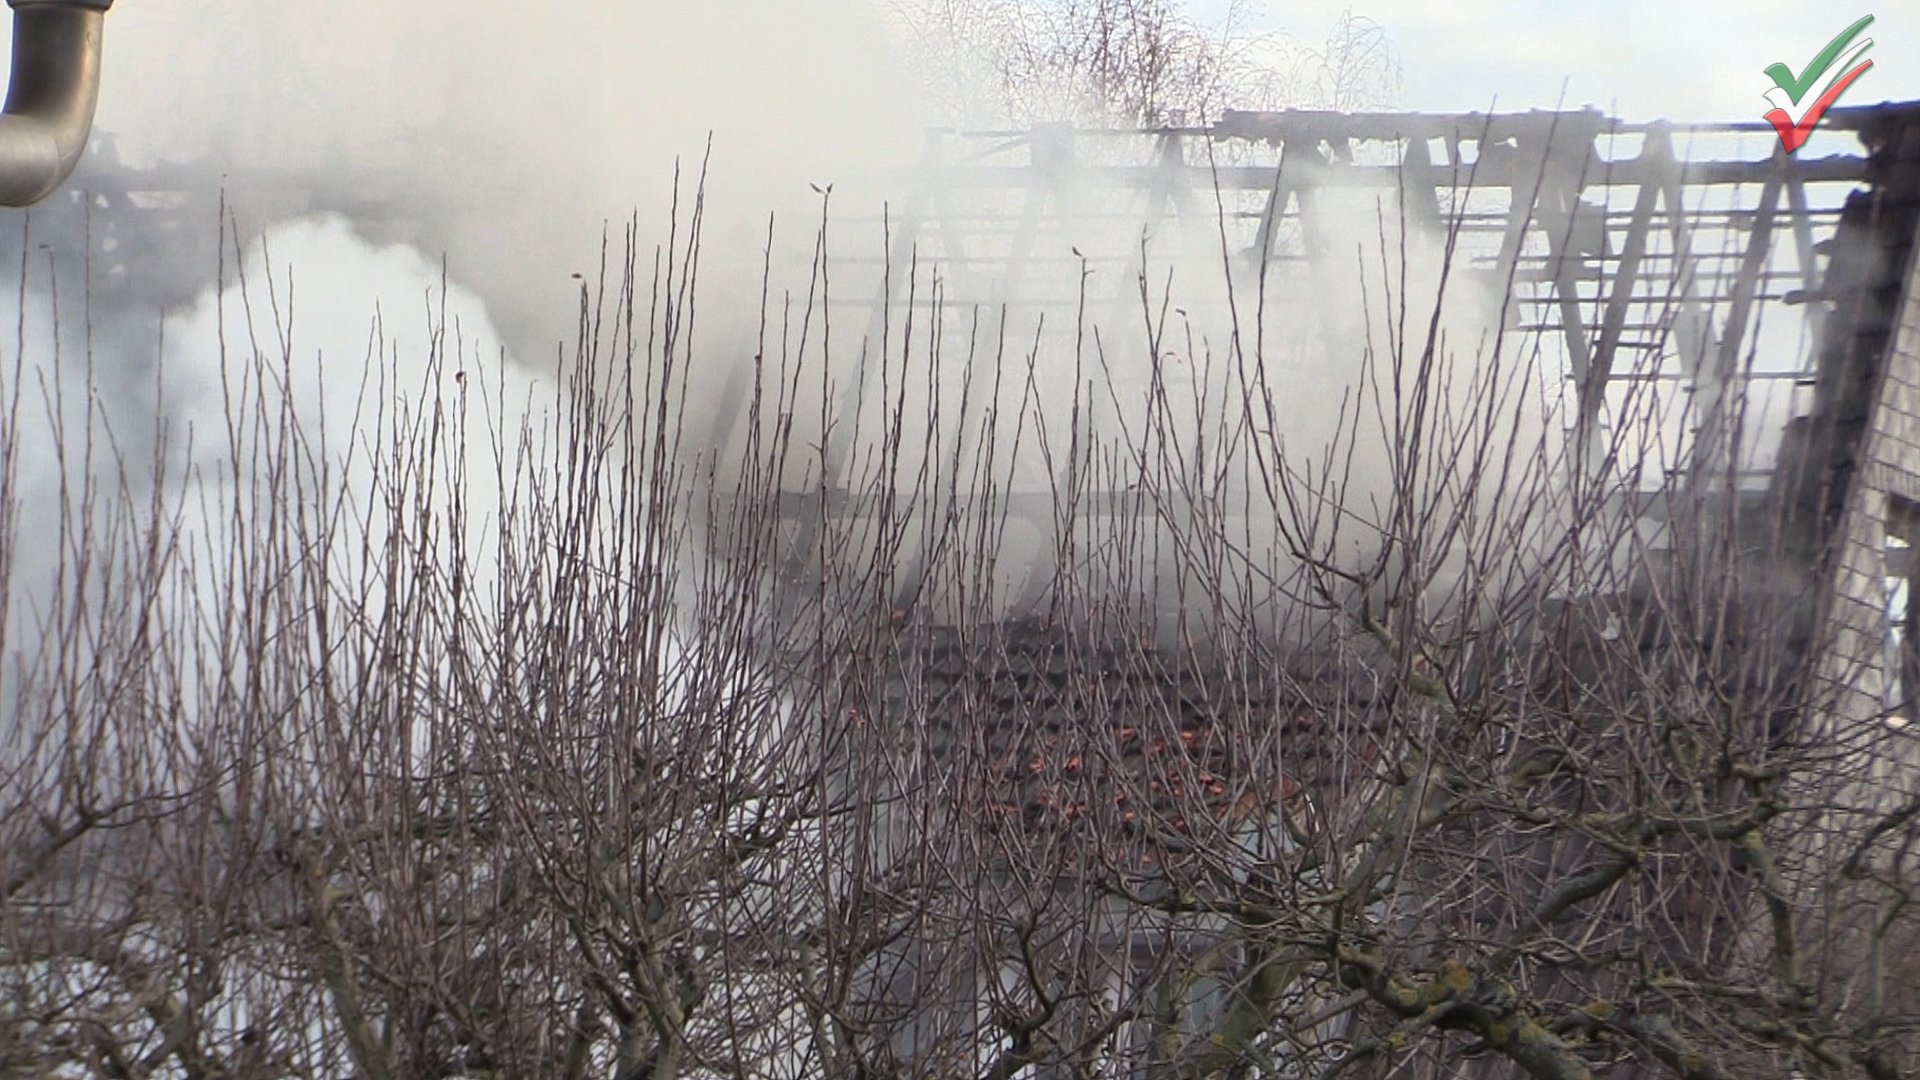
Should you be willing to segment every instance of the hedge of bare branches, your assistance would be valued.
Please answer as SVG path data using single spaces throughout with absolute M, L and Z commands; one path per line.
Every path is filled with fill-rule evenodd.
M 70 463 L 76 486 L 54 523 L 9 499 L 7 553 L 59 533 L 57 579 L 10 671 L 11 736 L 0 757 L 0 1077 L 675 1077 L 1601 1075 L 1897 1077 L 1913 1068 L 1915 917 L 1905 902 L 1915 777 L 1904 729 L 1882 721 L 1826 725 L 1778 587 L 1789 575 L 1720 502 L 1666 490 L 1666 542 L 1622 525 L 1617 495 L 1642 489 L 1627 434 L 1600 466 L 1518 440 L 1491 375 L 1526 351 L 1497 339 L 1450 350 L 1420 318 L 1360 342 L 1337 440 L 1308 454 L 1285 442 L 1294 400 L 1255 344 L 1250 303 L 1183 354 L 1213 357 L 1232 389 L 1190 425 L 1156 374 L 1147 410 L 1116 444 L 1075 436 L 1118 349 L 1167 354 L 1179 328 L 1142 282 L 1144 330 L 1075 334 L 1073 402 L 1002 393 L 1029 369 L 1007 339 L 947 353 L 925 325 L 893 335 L 858 423 L 873 436 L 828 493 L 807 394 L 825 378 L 824 270 L 785 301 L 768 291 L 739 441 L 711 455 L 684 404 L 705 362 L 692 331 L 696 227 L 643 263 L 632 255 L 583 306 L 581 346 L 553 412 L 515 419 L 479 359 L 442 333 L 425 388 L 396 387 L 367 429 L 373 469 L 343 474 L 274 392 L 302 362 L 289 331 L 229 356 L 222 475 L 188 486 Z M 1020 492 L 1002 436 L 1050 422 L 1049 490 Z M 977 398 L 954 444 L 919 422 L 940 369 Z M 32 381 L 17 364 L 6 381 L 9 464 Z M 835 511 L 809 517 L 791 496 L 796 473 Z M 1358 498 L 1362 460 L 1385 461 L 1385 482 Z M 1016 553 L 1008 527 L 1024 522 L 1045 544 Z M 1042 586 L 1009 584 L 1016 557 Z

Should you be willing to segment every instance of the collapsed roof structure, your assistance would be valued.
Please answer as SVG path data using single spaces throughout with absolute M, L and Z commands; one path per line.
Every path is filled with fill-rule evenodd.
M 875 886 L 848 907 L 878 929 L 847 1018 L 868 1075 L 973 1073 L 986 1046 L 1007 1069 L 1163 1076 L 1230 1066 L 1287 1076 L 1394 1050 L 1396 1034 L 1428 1022 L 1559 1076 L 1633 1050 L 1685 1064 L 1694 1046 L 1745 1048 L 1752 1030 L 1679 1029 L 1667 1015 L 1603 1009 L 1632 977 L 1727 1014 L 1751 1001 L 1709 985 L 1718 969 L 1781 967 L 1786 1003 L 1856 956 L 1844 931 L 1809 973 L 1758 929 L 1778 890 L 1749 841 L 1794 804 L 1879 821 L 1856 851 L 1812 852 L 1813 829 L 1776 846 L 1794 890 L 1896 858 L 1915 775 L 1907 726 L 1920 413 L 1920 295 L 1911 286 L 1920 180 L 1920 108 L 1901 105 L 1833 112 L 1831 135 L 1861 140 L 1866 152 L 1774 151 L 1765 125 L 1625 125 L 1591 112 L 1490 116 L 1233 114 L 1208 127 L 1151 131 L 935 133 L 903 212 L 834 231 L 848 274 L 831 302 L 875 343 L 852 378 L 822 385 L 823 407 L 860 422 L 823 425 L 813 474 L 777 497 L 784 587 L 802 614 L 822 596 L 864 607 L 865 627 L 794 635 L 835 678 L 806 689 L 851 797 L 832 812 L 870 815 Z M 1439 372 L 1444 313 L 1414 306 L 1389 254 L 1440 239 L 1421 285 L 1496 302 L 1459 328 L 1518 340 L 1555 404 L 1526 433 L 1561 437 L 1575 510 L 1533 515 L 1517 483 L 1465 498 L 1389 459 L 1383 487 L 1328 485 L 1319 447 L 1251 449 L 1335 399 L 1281 344 L 1360 370 Z M 134 282 L 131 221 L 205 222 L 209 195 L 162 171 L 99 166 L 93 196 L 55 202 L 77 231 L 91 215 L 98 277 L 110 287 L 184 290 L 197 279 Z M 1537 536 L 1482 552 L 1408 551 L 1432 524 L 1539 517 L 1549 539 L 1585 528 L 1631 550 L 1620 572 L 1568 578 Z M 1031 389 L 1018 413 L 1048 430 L 993 448 L 1000 399 L 937 363 L 940 343 L 986 340 L 964 358 Z M 1154 259 L 1218 271 L 1238 297 L 1179 298 L 1228 339 L 1183 334 Z M 759 369 L 740 356 L 710 450 L 751 443 Z M 1779 792 L 1779 760 L 1809 750 L 1866 763 L 1822 789 Z M 1471 456 L 1519 430 L 1467 402 L 1470 421 L 1429 446 Z M 898 469 L 870 453 L 892 443 L 915 408 L 932 449 Z M 1360 542 L 1256 525 L 1258 519 L 1346 520 L 1366 509 Z M 942 844 L 985 851 L 986 880 L 958 880 Z M 1098 337 L 1089 309 L 1138 325 L 1145 344 Z M 1379 336 L 1361 308 L 1376 300 L 1413 328 Z M 1845 1045 L 1870 1058 L 1892 1034 L 1863 1024 Z M 1372 435 L 1398 436 L 1397 418 L 1445 416 L 1389 404 Z M 1453 598 L 1459 580 L 1482 590 L 1467 618 Z M 285 184 L 287 213 L 316 208 Z M 1463 358 L 1500 353 L 1467 335 Z M 1472 460 L 1503 468 L 1507 446 Z
M 1920 106 L 1836 110 L 1828 121 L 1866 152 L 1758 155 L 1740 141 L 1766 124 L 1625 124 L 1592 111 L 1498 115 L 1231 113 L 1208 127 L 1102 133 L 1057 128 L 929 135 L 918 186 L 888 229 L 877 300 L 846 302 L 868 316 L 866 341 L 926 337 L 936 367 L 941 305 L 970 340 L 1006 338 L 1034 381 L 1036 366 L 1071 365 L 1083 383 L 1124 377 L 1127 363 L 1152 398 L 1201 359 L 1156 322 L 1170 302 L 1154 274 L 1150 245 L 1193 243 L 1225 269 L 1243 272 L 1233 340 L 1214 341 L 1220 397 L 1197 391 L 1200 425 L 1257 399 L 1254 300 L 1296 337 L 1339 319 L 1318 265 L 1338 264 L 1352 239 L 1330 215 L 1358 205 L 1384 217 L 1380 246 L 1405 252 L 1410 221 L 1442 238 L 1451 275 L 1501 298 L 1498 329 L 1526 340 L 1568 406 L 1553 413 L 1565 463 L 1602 494 L 1562 523 L 1634 536 L 1625 572 L 1536 594 L 1519 625 L 1482 625 L 1429 652 L 1418 621 L 1393 623 L 1388 553 L 1361 570 L 1324 566 L 1343 589 L 1290 592 L 1281 570 L 1266 578 L 1277 603 L 1338 609 L 1329 633 L 1248 641 L 1222 625 L 1245 623 L 1247 584 L 1155 585 L 1155 550 L 1220 569 L 1259 550 L 1232 515 L 1285 516 L 1299 506 L 1157 476 L 1150 454 L 1089 468 L 1099 390 L 1037 411 L 1058 419 L 1004 474 L 939 481 L 880 498 L 860 424 L 822 446 L 811 488 L 782 496 L 792 581 L 808 596 L 841 586 L 833 554 L 890 534 L 899 561 L 856 587 L 878 594 L 881 634 L 847 655 L 846 716 L 899 731 L 898 757 L 878 790 L 903 813 L 884 833 L 926 840 L 928 806 L 1001 855 L 1012 921 L 1041 920 L 1036 881 L 1074 881 L 1113 960 L 1105 1002 L 1066 1025 L 1146 1070 L 1170 1044 L 1129 1003 L 1169 994 L 1232 1030 L 1264 969 L 1233 926 L 1329 932 L 1248 898 L 1357 888 L 1354 917 L 1379 915 L 1399 888 L 1430 892 L 1428 932 L 1442 939 L 1562 919 L 1629 836 L 1660 834 L 1634 806 L 1649 795 L 1559 780 L 1544 804 L 1613 806 L 1619 835 L 1592 829 L 1580 840 L 1482 840 L 1530 881 L 1563 883 L 1530 901 L 1474 899 L 1416 862 L 1398 872 L 1354 869 L 1415 842 L 1382 821 L 1442 754 L 1425 739 L 1495 751 L 1513 771 L 1481 782 L 1552 775 L 1569 756 L 1627 785 L 1622 746 L 1671 736 L 1621 723 L 1672 705 L 1621 688 L 1705 681 L 1726 739 L 1761 759 L 1819 744 L 1858 757 L 1884 783 L 1819 793 L 1835 814 L 1888 813 L 1909 790 L 1920 520 L 1920 292 L 1911 283 L 1920 224 Z M 1662 896 L 1655 953 L 1732 963 L 1756 918 L 1729 916 L 1746 896 L 1742 858 L 1657 870 L 1647 887 Z M 1333 989 L 1287 991 L 1275 1076 L 1357 1038 Z M 896 960 L 874 999 L 910 1014 L 932 985 L 983 993 L 975 943 Z M 956 600 L 933 563 L 954 558 L 954 520 L 1000 522 L 974 567 L 1024 559 L 1003 603 Z M 836 414 L 884 425 L 908 365 L 867 364 L 837 390 Z M 956 1068 L 927 1012 L 903 1023 L 891 1046 L 903 1062 Z M 1621 900 L 1595 901 L 1580 914 L 1596 949 L 1657 916 Z M 1088 345 L 1091 309 L 1145 323 L 1142 352 Z M 1459 694 L 1497 698 L 1513 725 L 1505 741 L 1479 746 Z M 1080 290 L 1045 295 L 1027 285 L 1046 266 L 1077 268 Z M 1311 531 L 1269 537 L 1299 568 Z M 1543 973 L 1535 990 L 1549 998 L 1583 980 Z M 1087 583 L 1141 561 L 1128 589 Z M 1037 543 L 1005 541 L 1008 521 L 1029 523 Z M 1725 803 L 1728 836 L 1756 826 Z

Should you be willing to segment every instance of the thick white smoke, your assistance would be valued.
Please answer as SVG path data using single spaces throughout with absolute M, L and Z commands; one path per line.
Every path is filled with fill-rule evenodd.
M 919 126 L 876 8 L 861 0 L 721 0 L 695 4 L 650 0 L 584 0 L 560 5 L 501 0 L 315 0 L 239 5 L 211 0 L 143 0 L 113 12 L 100 120 L 130 161 L 189 161 L 217 148 L 239 175 L 275 174 L 278 183 L 319 188 L 338 198 L 398 199 L 419 222 L 423 247 L 449 253 L 457 275 L 480 294 L 523 358 L 542 364 L 574 329 L 575 275 L 597 276 L 601 231 L 640 214 L 647 242 L 664 241 L 675 164 L 695 174 L 712 139 L 706 255 L 714 282 L 754 278 L 769 213 L 778 211 L 801 230 L 817 209 L 809 184 L 838 184 L 844 197 L 879 163 L 897 163 Z M 244 225 L 261 192 L 232 191 Z
M 171 420 L 191 442 L 171 471 L 190 488 L 231 488 L 235 482 L 232 440 L 274 438 L 282 421 L 310 446 L 309 458 L 378 536 L 387 532 L 383 489 L 398 482 L 385 474 L 396 438 L 432 421 L 432 409 L 468 417 L 471 435 L 463 481 L 478 512 L 467 524 L 469 549 L 485 549 L 494 525 L 487 511 L 501 502 L 493 458 L 497 439 L 511 441 L 526 417 L 540 423 L 554 406 L 553 378 L 501 360 L 502 340 L 481 300 L 471 290 L 447 280 L 442 267 L 411 247 L 369 245 L 342 218 L 328 217 L 280 225 L 249 246 L 237 278 L 167 321 L 166 376 L 161 390 Z
M 601 275 L 601 237 L 612 223 L 614 259 L 629 214 L 640 217 L 638 280 L 649 287 L 654 247 L 670 242 L 669 208 L 678 199 L 678 240 L 692 221 L 693 176 L 710 147 L 688 429 L 723 446 L 725 373 L 740 372 L 761 352 L 761 261 L 770 231 L 780 251 L 807 251 L 831 189 L 832 229 L 872 222 L 886 197 L 896 215 L 906 194 L 903 168 L 919 158 L 925 115 L 880 10 L 862 0 L 730 0 L 694 5 L 594 0 L 559 7 L 514 1 L 300 0 L 238 7 L 212 0 L 148 0 L 114 13 L 100 122 L 133 164 L 195 160 L 214 152 L 239 177 L 269 176 L 332 200 L 398 203 L 409 217 L 415 245 L 445 254 L 474 338 L 498 338 L 524 371 L 549 371 L 575 330 L 581 286 Z M 946 412 L 922 408 L 904 433 L 903 471 L 911 475 L 928 427 L 937 460 L 977 421 L 986 364 L 1000 360 L 1004 431 L 994 482 L 1044 494 L 1074 437 L 1075 398 L 1089 464 L 1116 490 L 1167 483 L 1145 462 L 1170 445 L 1173 456 L 1242 454 L 1239 489 L 1248 548 L 1282 546 L 1270 497 L 1252 497 L 1258 472 L 1316 469 L 1342 434 L 1351 441 L 1337 494 L 1343 516 L 1341 558 L 1362 565 L 1376 556 L 1399 469 L 1392 442 L 1404 404 L 1381 397 L 1418 373 L 1390 342 L 1418 354 L 1438 285 L 1438 239 L 1411 234 L 1404 273 L 1396 238 L 1381 252 L 1380 207 L 1324 204 L 1316 212 L 1331 249 L 1314 280 L 1278 280 L 1295 314 L 1268 314 L 1256 365 L 1250 361 L 1257 283 L 1243 260 L 1227 293 L 1227 269 L 1205 228 L 1182 244 L 1155 244 L 1146 269 L 1156 284 L 1171 269 L 1173 318 L 1155 352 L 1139 303 L 1127 299 L 1135 267 L 1106 267 L 1098 349 L 1084 348 L 1075 370 L 1071 334 L 1053 334 L 1035 350 L 1032 314 L 1019 309 L 1037 296 L 1070 295 L 1079 285 L 1074 268 L 1031 270 L 1018 285 L 970 298 L 1009 303 L 1003 348 L 998 340 L 973 349 L 975 414 L 956 409 L 961 376 L 944 370 L 929 381 L 925 321 L 912 363 L 895 368 L 896 391 L 903 380 L 917 380 L 907 401 L 946 401 Z M 351 446 L 362 393 L 434 389 L 420 370 L 363 386 L 367 321 L 377 302 L 399 364 L 424 363 L 428 344 L 406 332 L 418 327 L 422 277 L 437 288 L 439 269 L 432 257 L 353 241 L 366 222 L 303 224 L 269 238 L 274 264 L 295 282 L 296 340 L 289 356 L 325 352 L 329 384 L 309 397 L 291 388 L 298 419 L 328 430 L 329 446 Z M 815 422 L 823 386 L 835 396 L 882 361 L 877 328 L 862 308 L 835 311 L 830 372 L 810 378 L 796 405 L 796 444 L 842 442 L 835 483 L 860 483 L 879 435 L 871 393 L 861 423 L 830 433 Z M 1454 279 L 1439 330 L 1443 359 L 1421 390 L 1456 417 L 1488 391 L 1478 365 L 1489 352 L 1498 310 Z M 1507 409 L 1476 437 L 1521 448 L 1550 430 L 1549 373 L 1509 368 L 1498 388 Z M 224 401 L 194 360 L 168 361 L 174 431 L 192 430 L 202 469 L 220 464 L 208 416 L 196 411 Z M 787 263 L 774 267 L 775 345 L 808 354 L 816 366 L 826 337 L 816 313 L 810 338 L 784 329 L 816 281 Z M 1003 604 L 1043 583 L 1054 537 L 1025 525 L 1009 532 Z M 210 294 L 166 327 L 169 355 L 195 355 L 217 334 Z M 967 360 L 971 311 L 956 306 L 941 344 L 945 364 Z M 842 266 L 835 285 L 842 300 L 872 300 L 873 271 Z M 237 187 L 228 194 L 243 236 L 267 213 L 257 193 Z M 1141 222 L 1111 221 L 1095 243 L 1127 251 Z M 1441 490 L 1441 504 L 1497 502 L 1503 492 Z M 1218 429 L 1230 413 L 1255 430 L 1234 444 Z M 818 460 L 800 461 L 789 486 L 818 482 Z M 1073 235 L 1048 236 L 1041 254 L 1064 259 Z M 903 350 L 904 317 L 895 315 L 891 350 Z M 238 296 L 227 296 L 230 342 L 246 340 L 231 323 Z M 1263 462 L 1245 440 L 1264 440 L 1272 451 Z M 301 334 L 342 335 L 322 349 Z M 879 245 L 839 253 L 878 259 Z M 1074 192 L 1086 207 L 1111 193 Z
M 129 582 L 107 585 L 119 568 L 152 568 L 164 575 L 145 614 L 188 649 L 220 639 L 214 631 L 252 577 L 234 569 L 286 536 L 288 515 L 306 514 L 307 558 L 324 565 L 337 597 L 379 610 L 386 586 L 380 541 L 433 480 L 436 513 L 446 517 L 456 481 L 471 512 L 449 544 L 465 544 L 476 596 L 489 596 L 499 491 L 496 449 L 514 445 L 523 419 L 542 425 L 554 409 L 553 381 L 499 360 L 500 337 L 474 293 L 446 281 L 441 266 L 411 248 L 369 245 L 341 218 L 290 222 L 245 245 L 233 278 L 145 336 L 94 336 L 89 363 L 84 321 L 54 319 L 47 294 L 28 292 L 21 407 L 12 431 L 16 511 L 8 629 L 8 702 L 19 690 L 12 664 L 83 663 L 89 632 L 67 642 L 64 662 L 49 651 L 60 636 L 57 621 L 85 605 L 120 619 Z M 430 455 L 412 460 L 437 410 L 450 429 L 464 418 L 468 441 L 441 438 Z M 177 671 L 191 680 L 206 671 L 188 658 Z M 143 560 L 139 553 L 151 543 L 165 558 Z

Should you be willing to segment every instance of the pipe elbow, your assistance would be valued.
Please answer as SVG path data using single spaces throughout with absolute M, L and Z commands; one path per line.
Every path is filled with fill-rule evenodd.
M 4 111 L 0 116 L 0 206 L 27 206 L 57 190 L 75 168 L 86 148 L 98 100 L 104 15 L 114 0 L 9 0 L 13 15 L 12 65 Z

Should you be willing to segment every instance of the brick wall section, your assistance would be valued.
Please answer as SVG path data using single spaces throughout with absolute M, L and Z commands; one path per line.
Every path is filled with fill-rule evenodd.
M 1891 655 L 1890 662 L 1904 669 L 1899 703 L 1909 720 L 1920 719 L 1920 628 L 1920 236 L 1916 237 L 1915 266 L 1910 270 L 1908 302 L 1883 404 L 1886 419 L 1878 426 L 1887 434 L 1876 443 L 1877 484 L 1888 496 L 1879 502 L 1880 521 L 1885 531 L 1896 532 L 1907 545 L 1905 566 L 1888 568 L 1905 576 L 1907 585 L 1907 610 L 1891 612 L 1889 618 L 1904 621 L 1905 655 Z
M 1914 284 L 1920 261 L 1909 267 L 1907 295 L 1889 359 L 1871 436 L 1869 487 L 1920 504 L 1920 290 Z
M 1813 640 L 1820 653 L 1810 704 L 1841 732 L 1851 724 L 1879 721 L 1889 705 L 1891 681 L 1886 546 L 1892 499 L 1920 502 L 1920 260 L 1920 230 L 1915 223 L 1920 196 L 1920 116 L 1906 117 L 1876 150 L 1879 167 L 1873 201 L 1878 228 L 1867 233 L 1885 280 L 1852 282 L 1863 295 L 1854 309 L 1856 321 L 1884 323 L 1884 350 L 1879 361 L 1859 373 L 1869 383 L 1864 429 L 1857 432 L 1859 450 L 1829 463 L 1828 484 L 1844 486 L 1841 511 L 1825 546 L 1830 558 L 1823 615 Z M 1868 324 L 1840 332 L 1869 341 L 1883 332 Z

